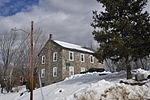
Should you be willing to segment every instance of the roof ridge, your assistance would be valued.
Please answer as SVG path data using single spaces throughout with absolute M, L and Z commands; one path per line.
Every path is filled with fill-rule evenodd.
M 69 44 L 72 44 L 77 46 L 84 47 L 78 44 L 67 42 L 66 41 L 54 40 L 55 41 L 61 42 Z
M 62 41 L 58 40 L 53 40 L 53 41 L 61 46 L 69 49 L 73 49 L 86 52 L 90 53 L 94 53 L 92 50 L 85 48 L 80 45 L 75 44 Z

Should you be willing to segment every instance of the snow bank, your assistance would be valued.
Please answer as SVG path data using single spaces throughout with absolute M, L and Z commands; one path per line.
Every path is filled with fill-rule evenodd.
M 95 76 L 98 75 L 107 75 L 112 73 L 108 71 L 103 71 L 105 72 L 94 72 L 90 73 L 90 72 L 84 74 L 80 74 L 72 75 L 69 77 L 65 78 L 64 82 L 65 81 L 74 79 L 79 78 L 82 76 L 95 75 Z
M 121 72 L 112 73 L 108 72 L 99 72 L 80 74 L 74 75 L 68 78 L 64 81 L 50 85 L 44 87 L 39 89 L 34 90 L 33 96 L 34 98 L 34 100 L 42 100 L 42 96 L 44 99 L 45 100 L 118 100 L 130 100 L 128 99 L 135 100 L 146 100 L 150 99 L 150 82 L 148 82 L 144 85 L 140 86 L 134 86 L 126 85 L 122 83 L 119 83 L 120 79 L 124 79 L 126 77 L 126 73 L 125 71 L 121 71 Z M 5 100 L 29 100 L 30 94 L 24 90 L 25 88 L 23 87 L 20 92 L 13 93 L 5 94 L 0 94 L 0 99 Z M 23 92 L 24 94 L 20 96 L 21 95 L 19 94 Z M 42 95 L 43 93 L 43 97 Z
M 70 77 L 66 77 L 64 81 L 75 79 L 79 77 L 86 75 L 84 74 L 77 74 L 75 75 L 71 75 Z
M 19 87 L 14 87 L 13 90 L 14 91 L 16 92 L 9 93 L 11 92 L 7 93 L 2 94 L 4 93 L 1 94 L 0 92 L 0 100 L 20 100 L 17 98 L 19 98 L 21 93 L 25 91 L 26 91 L 26 87 L 24 86 L 17 86 Z M 1 87 L 0 89 L 1 91 Z M 17 93 L 17 91 L 18 91 L 18 92 Z
M 148 84 L 141 86 L 134 86 L 122 84 L 118 83 L 110 82 L 103 80 L 100 81 L 96 83 L 93 83 L 87 88 L 83 90 L 68 97 L 67 100 L 130 100 L 128 99 L 133 100 L 145 100 L 150 99 L 150 84 Z
M 103 93 L 105 89 L 111 86 L 112 84 L 110 82 L 103 80 L 100 81 L 96 83 L 92 83 L 86 88 L 82 90 L 77 92 L 70 96 L 65 99 L 70 100 L 99 100 L 100 96 L 99 98 L 100 95 L 97 94 L 102 93 Z
M 149 74 L 150 76 L 150 71 L 142 70 L 144 69 L 139 68 L 138 70 L 137 68 L 137 73 L 145 74 L 144 75 L 146 78 Z

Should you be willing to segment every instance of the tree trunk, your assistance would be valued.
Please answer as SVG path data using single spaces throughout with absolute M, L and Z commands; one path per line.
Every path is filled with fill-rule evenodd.
M 127 58 L 126 61 L 126 69 L 127 75 L 127 79 L 132 79 L 131 68 L 131 66 Z
M 145 68 L 143 62 L 141 58 L 140 61 L 142 67 L 140 68 L 144 69 Z
M 138 61 L 135 62 L 136 69 L 138 69 L 139 68 L 138 63 Z
M 14 68 L 12 66 L 12 68 L 9 75 L 10 81 L 9 80 L 11 86 L 12 84 L 12 76 Z
M 131 79 L 132 78 L 131 69 L 131 65 L 129 63 L 126 67 L 127 71 L 127 79 Z

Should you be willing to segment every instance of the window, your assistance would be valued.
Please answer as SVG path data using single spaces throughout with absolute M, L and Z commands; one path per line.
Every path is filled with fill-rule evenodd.
M 94 63 L 94 59 L 93 55 L 90 55 L 90 63 Z
M 85 72 L 86 68 L 85 70 L 85 67 L 81 67 L 81 72 Z
M 42 56 L 42 60 L 41 63 L 44 64 L 45 64 L 45 56 L 46 55 Z
M 57 67 L 53 67 L 53 77 L 57 77 Z
M 74 61 L 74 52 L 69 51 L 69 59 L 70 61 Z
M 41 69 L 41 78 L 44 78 L 45 76 L 45 69 Z
M 74 68 L 75 67 L 71 66 L 69 68 L 69 75 L 74 75 Z
M 85 62 L 85 59 L 84 54 L 80 54 L 80 60 L 81 62 Z
M 57 61 L 57 52 L 54 52 L 53 55 L 53 60 L 54 62 Z

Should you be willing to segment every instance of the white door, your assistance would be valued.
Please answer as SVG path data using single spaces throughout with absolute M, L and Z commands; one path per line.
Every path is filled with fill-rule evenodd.
M 69 75 L 74 75 L 74 68 L 75 67 L 71 66 L 69 68 Z
M 85 67 L 81 67 L 81 72 L 85 72 L 86 71 Z

